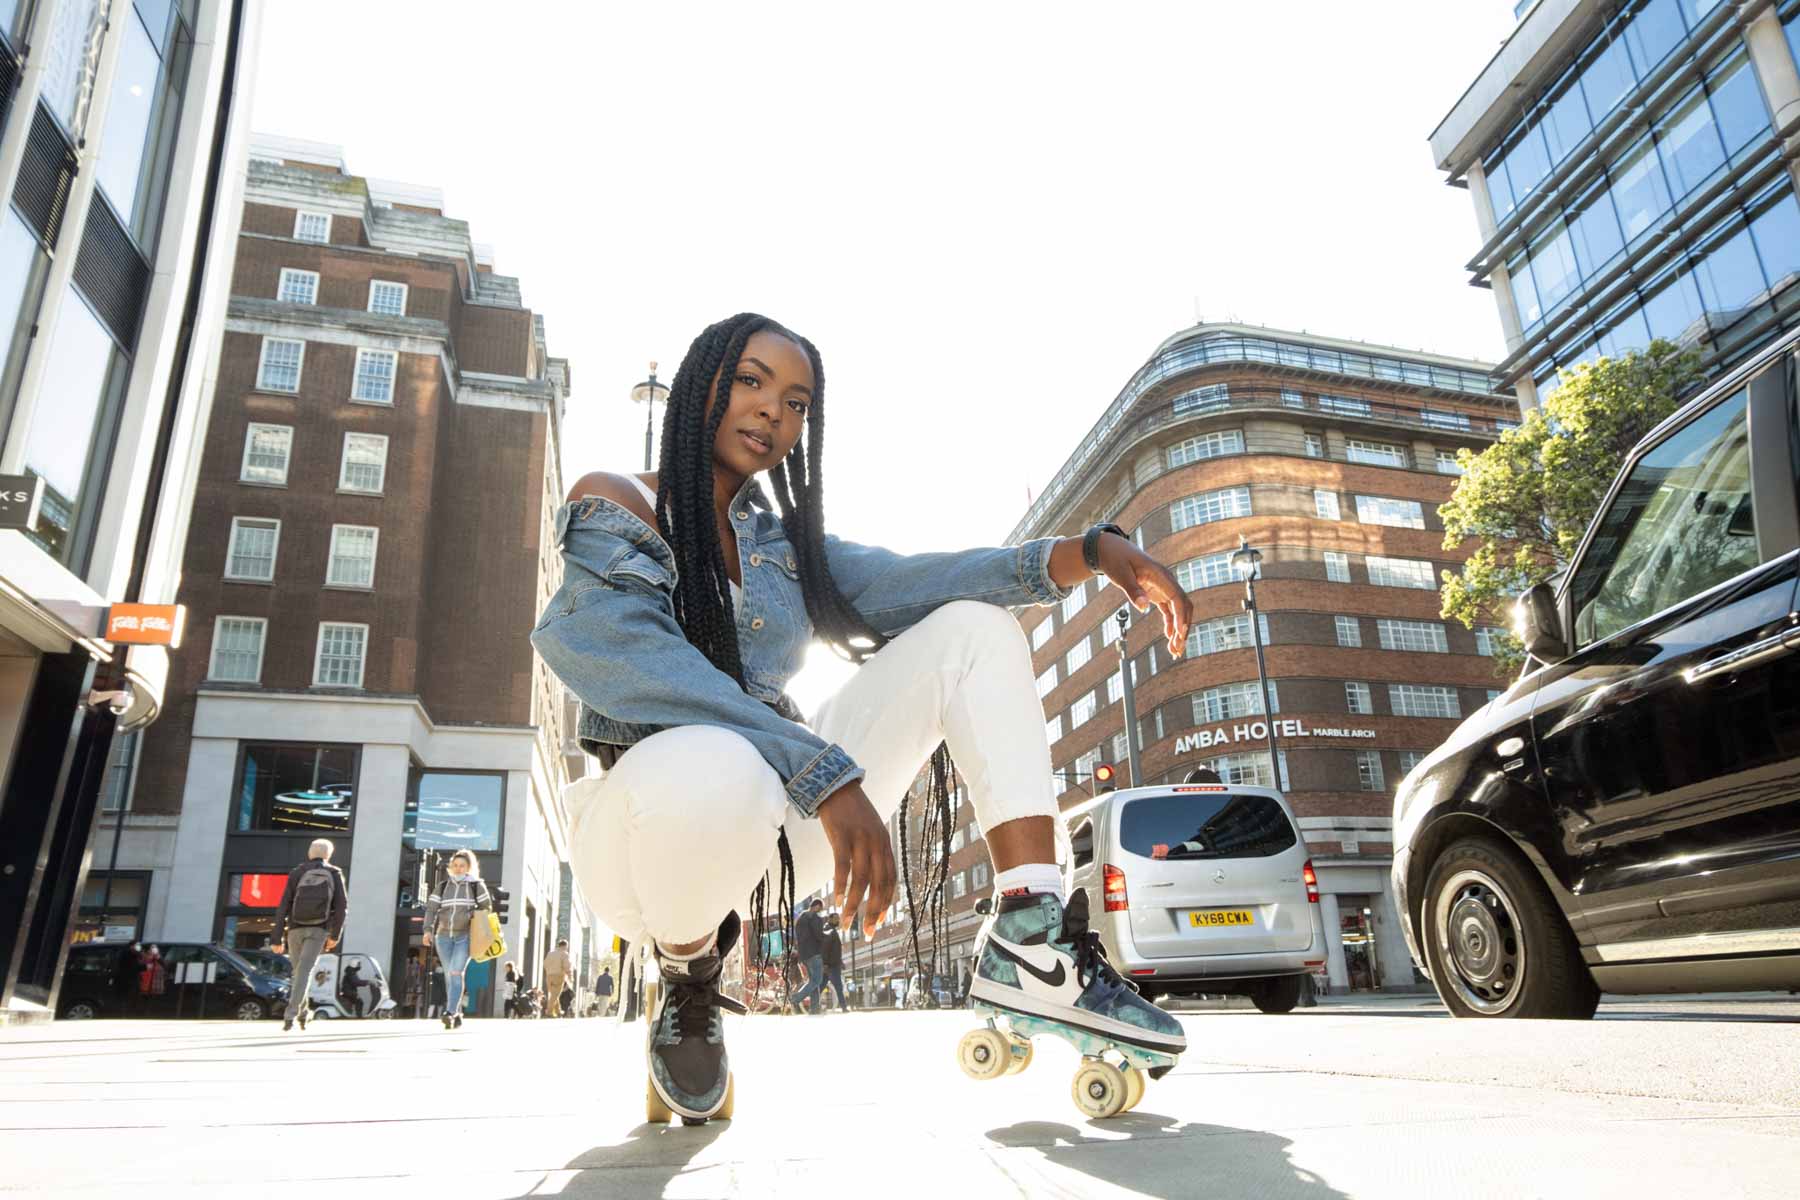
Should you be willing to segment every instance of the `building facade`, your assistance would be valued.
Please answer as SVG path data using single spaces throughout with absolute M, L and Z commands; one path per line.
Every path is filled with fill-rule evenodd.
M 116 730 L 143 728 L 163 709 L 170 655 L 163 645 L 112 645 L 106 615 L 114 602 L 165 604 L 175 601 L 182 540 L 195 484 L 194 449 L 212 403 L 208 377 L 225 316 L 256 44 L 255 8 L 228 0 L 10 0 L 0 3 L 0 192 L 12 200 L 0 215 L 0 470 L 7 494 L 37 494 L 36 508 L 0 521 L 0 964 L 0 1021 L 41 1019 L 53 1012 L 63 957 L 81 905 L 103 777 Z
M 1281 786 L 1296 811 L 1318 876 L 1328 977 L 1334 989 L 1412 988 L 1416 982 L 1388 885 L 1393 787 L 1420 758 L 1505 685 L 1493 669 L 1491 630 L 1468 630 L 1439 617 L 1438 577 L 1464 556 L 1445 549 L 1437 508 L 1452 493 L 1459 450 L 1481 450 L 1517 417 L 1511 398 L 1493 391 L 1487 364 L 1246 326 L 1204 324 L 1171 337 L 1139 369 L 1014 529 L 1010 541 L 1076 533 L 1110 520 L 1176 573 L 1196 607 L 1183 657 L 1169 656 L 1157 614 L 1134 614 L 1121 638 L 1122 593 L 1092 580 L 1057 607 L 1023 609 L 1055 769 L 1047 785 L 1065 810 L 1092 796 L 1096 764 L 1114 764 L 1120 786 L 1131 786 L 1120 645 L 1132 673 L 1143 784 L 1178 782 L 1193 768 L 1209 765 L 1227 782 Z M 989 890 L 993 867 L 960 789 L 949 844 L 950 974 L 959 981 L 969 966 L 979 922 L 972 905 Z M 1265 716 L 1242 580 L 1228 561 L 1242 536 L 1263 554 L 1257 592 L 1273 713 Z M 908 967 L 910 932 L 903 909 L 894 914 L 873 947 L 874 982 Z M 1280 763 L 1272 771 L 1265 739 L 1272 719 Z
M 230 301 L 181 582 L 191 633 L 173 660 L 166 717 L 153 732 L 115 755 L 111 802 L 125 814 L 112 911 L 93 914 L 96 931 L 258 948 L 271 942 L 284 874 L 318 835 L 333 839 L 351 887 L 346 947 L 376 956 L 392 978 L 421 946 L 423 900 L 450 850 L 477 851 L 485 878 L 510 890 L 509 955 L 535 980 L 544 954 L 566 936 L 579 963 L 595 935 L 590 912 L 568 874 L 563 787 L 586 769 L 572 742 L 572 706 L 527 641 L 534 620 L 560 581 L 555 514 L 562 497 L 558 448 L 570 370 L 547 352 L 542 322 L 433 189 L 351 175 L 337 146 L 260 137 L 251 145 Z M 479 1011 L 492 1011 L 494 982 L 485 968 L 472 973 Z
M 1742 359 L 1796 321 L 1800 303 L 1800 212 L 1794 197 L 1800 152 L 1800 0 L 1538 0 L 1521 6 L 1518 28 L 1430 136 L 1435 162 L 1473 199 L 1480 243 L 1469 263 L 1472 284 L 1492 288 L 1508 347 L 1496 375 L 1528 409 L 1554 387 L 1559 368 L 1644 347 L 1655 337 L 1696 348 L 1714 372 Z

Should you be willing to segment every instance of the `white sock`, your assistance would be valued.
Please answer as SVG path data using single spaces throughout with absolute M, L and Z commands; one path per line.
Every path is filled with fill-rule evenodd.
M 1066 901 L 1067 897 L 1062 874 L 1054 863 L 1025 864 L 997 873 L 994 878 L 995 894 L 1002 895 L 1012 892 L 1055 895 L 1061 901 Z

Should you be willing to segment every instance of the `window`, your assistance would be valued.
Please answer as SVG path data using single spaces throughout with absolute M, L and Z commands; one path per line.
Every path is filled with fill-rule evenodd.
M 1063 737 L 1062 715 L 1059 713 L 1046 722 L 1045 728 L 1047 743 L 1053 744 Z
M 392 316 L 405 316 L 408 285 L 401 283 L 375 280 L 371 281 L 367 312 Z
M 966 893 L 966 873 L 958 871 L 951 880 L 952 888 L 952 898 L 962 898 Z
M 1194 694 L 1192 698 L 1193 718 L 1196 724 L 1213 723 L 1263 713 L 1261 682 L 1252 681 L 1219 686 Z M 1279 703 L 1275 681 L 1269 683 L 1270 704 L 1273 710 L 1279 713 Z
M 1341 511 L 1338 493 L 1321 489 L 1314 489 L 1315 513 L 1318 518 L 1328 520 L 1341 520 Z
M 1173 402 L 1173 412 L 1176 416 L 1223 407 L 1229 402 L 1229 390 L 1227 384 L 1216 384 L 1199 387 L 1186 392 L 1176 397 Z
M 1261 753 L 1249 752 L 1219 756 L 1196 764 L 1210 768 L 1219 774 L 1221 781 L 1229 785 L 1288 788 L 1289 784 L 1286 751 L 1279 751 L 1280 781 L 1278 785 L 1271 776 L 1267 751 Z
M 1459 718 L 1461 714 L 1457 692 L 1453 687 L 1404 684 L 1390 684 L 1388 689 L 1393 713 L 1398 716 Z
M 1037 676 L 1036 682 L 1037 686 L 1037 693 L 1041 699 L 1047 696 L 1057 685 L 1057 665 L 1053 662 L 1044 672 Z
M 1225 430 L 1187 439 L 1168 449 L 1168 465 L 1171 469 L 1191 463 L 1220 456 L 1244 452 L 1244 441 L 1242 432 L 1237 430 Z
M 1359 620 L 1355 617 L 1340 615 L 1334 618 L 1336 642 L 1339 647 L 1358 647 L 1362 645 Z
M 1075 618 L 1082 611 L 1087 601 L 1087 582 L 1085 580 L 1075 586 L 1071 592 L 1063 599 L 1061 607 L 1062 620 L 1065 624 Z
M 505 808 L 505 776 L 501 774 L 428 770 L 420 772 L 413 782 L 403 821 L 404 845 L 419 849 L 446 850 L 466 849 L 480 853 L 500 852 Z
M 1191 625 L 1184 653 L 1189 658 L 1230 650 L 1254 647 L 1249 614 L 1237 614 Z M 1270 644 L 1267 614 L 1258 613 L 1262 644 Z
M 1372 410 L 1369 402 L 1363 400 L 1322 394 L 1318 399 L 1319 407 L 1322 411 L 1355 416 L 1369 416 Z
M 358 624 L 321 622 L 319 632 L 314 680 L 314 685 L 354 687 L 361 688 L 363 681 L 368 625 Z
M 378 540 L 378 529 L 374 527 L 347 525 L 333 525 L 326 585 L 331 586 L 362 588 L 372 587 Z
M 388 436 L 358 433 L 346 433 L 340 469 L 339 489 L 378 495 L 384 490 L 385 464 L 388 446 Z
M 284 268 L 280 273 L 277 299 L 281 302 L 304 305 L 316 305 L 319 276 L 318 272 Z
M 1392 650 L 1448 653 L 1446 632 L 1443 624 L 1380 618 L 1377 622 L 1380 645 L 1385 650 Z
M 1347 554 L 1340 552 L 1327 552 L 1323 554 L 1328 582 L 1350 583 L 1349 562 Z
M 1385 790 L 1385 783 L 1381 760 L 1379 751 L 1364 750 L 1356 752 L 1356 757 L 1359 785 L 1362 791 L 1380 792 Z
M 111 744 L 101 798 L 102 811 L 117 812 L 128 807 L 132 783 L 135 772 L 140 732 L 116 733 Z
M 1246 485 L 1203 493 L 1185 498 L 1171 505 L 1171 531 L 1176 532 L 1199 525 L 1226 519 L 1251 515 L 1250 491 Z
M 1270 857 L 1296 846 L 1300 837 L 1280 805 L 1268 797 L 1213 792 L 1145 796 L 1129 800 L 1120 814 L 1120 845 L 1131 853 L 1158 860 Z M 1229 783 L 1258 786 L 1247 779 L 1229 779 Z M 1267 775 L 1266 754 L 1260 758 L 1263 775 Z
M 1432 564 L 1428 561 L 1376 556 L 1370 555 L 1365 560 L 1370 583 L 1377 586 L 1398 587 L 1432 591 L 1436 586 Z
M 303 341 L 265 337 L 262 344 L 257 387 L 262 390 L 292 393 L 299 390 L 305 345 Z
M 1118 673 L 1108 675 L 1106 684 L 1107 698 L 1107 704 L 1114 704 L 1120 702 L 1123 697 L 1123 675 Z
M 1074 674 L 1092 658 L 1091 639 L 1084 637 L 1069 649 L 1065 658 L 1066 672 L 1066 678 L 1073 678 Z
M 147 895 L 153 878 L 151 871 L 109 872 L 97 869 L 89 872 L 84 884 L 76 929 L 79 940 L 72 946 L 65 969 L 65 987 L 74 982 L 73 978 L 93 971 L 87 982 L 104 988 L 111 984 L 115 961 L 113 953 L 92 944 L 103 940 L 115 946 L 142 938 Z
M 1186 561 L 1180 564 L 1175 571 L 1177 580 L 1185 590 L 1191 591 L 1238 581 L 1237 577 L 1230 564 L 1230 552 L 1224 552 Z
M 1500 689 L 1487 689 L 1485 695 L 1486 702 L 1491 703 L 1501 697 L 1503 693 Z
M 1313 433 L 1304 433 L 1304 452 L 1306 457 L 1315 458 L 1324 458 L 1324 453 L 1323 441 L 1320 435 Z
M 352 823 L 358 761 L 357 747 L 290 743 L 243 743 L 234 793 L 235 811 L 233 825 L 238 832 L 265 831 L 311 834 L 349 833 Z M 260 889 L 256 907 L 272 908 L 280 904 L 280 886 Z
M 1123 731 L 1113 737 L 1111 744 L 1111 751 L 1112 761 L 1116 764 L 1122 764 L 1128 762 L 1129 754 L 1129 746 L 1126 734 Z
M 971 886 L 978 888 L 985 887 L 990 881 L 990 867 L 984 863 L 977 863 L 970 868 Z
M 215 621 L 208 679 L 212 681 L 260 683 L 260 669 L 267 622 L 260 618 L 220 616 Z
M 286 485 L 294 429 L 288 426 L 252 423 L 247 428 L 244 451 L 240 472 L 240 481 L 276 485 Z
M 1496 627 L 1480 626 L 1475 629 L 1475 636 L 1478 655 L 1489 657 L 1495 656 L 1499 640 L 1506 635 L 1507 631 Z
M 1039 650 L 1051 637 L 1053 630 L 1053 621 L 1047 616 L 1033 627 L 1031 638 L 1031 644 L 1034 651 Z
M 1577 645 L 1589 645 L 1751 569 L 1760 562 L 1751 481 L 1745 392 L 1740 392 L 1698 416 L 1639 459 L 1595 529 L 1586 558 L 1580 563 L 1571 586 Z
M 1459 463 L 1456 451 L 1441 449 L 1435 451 L 1435 462 L 1437 473 L 1458 476 L 1464 474 L 1464 469 Z
M 294 235 L 295 240 L 319 243 L 326 243 L 330 242 L 331 217 L 329 213 L 305 210 L 297 210 Z
M 391 351 L 357 349 L 354 381 L 351 399 L 362 402 L 384 404 L 392 404 L 394 399 L 394 385 L 398 353 Z
M 267 582 L 272 580 L 278 547 L 280 527 L 280 520 L 233 517 L 230 544 L 224 574 L 224 579 Z
M 1102 620 L 1100 627 L 1100 631 L 1102 647 L 1110 646 L 1119 640 L 1121 633 L 1118 621 L 1110 616 Z
M 1092 718 L 1096 712 L 1097 706 L 1094 694 L 1090 692 L 1080 696 L 1070 707 L 1070 726 L 1071 730 L 1078 728 Z
M 1462 413 L 1425 408 L 1420 411 L 1423 424 L 1431 427 L 1450 430 L 1469 430 L 1471 426 L 1470 418 Z
M 1305 406 L 1304 399 L 1300 391 L 1293 388 L 1284 387 L 1279 390 L 1283 406 L 1302 410 Z
M 1346 444 L 1346 456 L 1350 462 L 1371 465 L 1405 468 L 1408 464 L 1406 448 L 1398 445 L 1349 438 Z
M 1373 715 L 1371 688 L 1368 683 L 1351 681 L 1344 684 L 1347 710 L 1351 714 Z
M 1403 777 L 1409 774 L 1424 758 L 1426 752 L 1414 750 L 1398 752 L 1398 764 Z
M 1357 495 L 1356 500 L 1358 519 L 1361 523 L 1403 528 L 1425 529 L 1421 503 L 1414 501 Z

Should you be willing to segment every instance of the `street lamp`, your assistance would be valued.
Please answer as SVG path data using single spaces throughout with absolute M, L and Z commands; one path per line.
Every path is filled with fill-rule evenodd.
M 1254 582 L 1259 573 L 1262 553 L 1248 544 L 1246 537 L 1240 535 L 1240 546 L 1231 554 L 1230 563 L 1233 569 L 1242 573 L 1245 581 L 1246 593 L 1242 608 L 1249 613 L 1262 699 L 1264 722 L 1269 751 L 1273 784 L 1277 789 L 1281 789 L 1281 778 L 1263 646 L 1260 634 L 1260 621 L 1255 597 Z
M 655 404 L 660 401 L 666 401 L 669 394 L 669 388 L 657 380 L 656 373 L 658 364 L 652 360 L 649 364 L 649 378 L 631 388 L 631 398 L 634 402 L 644 404 L 646 408 L 646 425 L 644 463 L 644 470 L 647 474 L 652 468 L 652 437 Z
M 1127 648 L 1127 637 L 1131 616 L 1130 606 L 1121 606 L 1113 616 L 1119 627 L 1117 645 L 1122 686 L 1123 714 L 1127 746 L 1127 756 L 1130 773 L 1130 786 L 1135 787 L 1143 786 L 1134 689 Z

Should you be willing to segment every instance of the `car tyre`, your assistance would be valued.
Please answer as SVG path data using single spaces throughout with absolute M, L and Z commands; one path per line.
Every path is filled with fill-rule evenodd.
M 1423 891 L 1420 936 L 1438 994 L 1453 1016 L 1528 1019 L 1589 1019 L 1594 1015 L 1600 995 L 1570 928 L 1545 886 L 1511 848 L 1483 836 L 1453 842 L 1434 860 Z
M 1274 1015 L 1290 1013 L 1299 1003 L 1303 980 L 1300 975 L 1275 978 L 1259 984 L 1251 993 L 1251 998 L 1260 1012 Z
M 77 1000 L 68 1004 L 62 1011 L 62 1019 L 69 1020 L 83 1020 L 94 1019 L 100 1016 L 100 1009 L 94 1002 L 86 1000 Z
M 239 1002 L 232 1011 L 233 1017 L 238 1020 L 249 1021 L 267 1019 L 270 1015 L 270 1011 L 260 1000 L 246 999 Z

